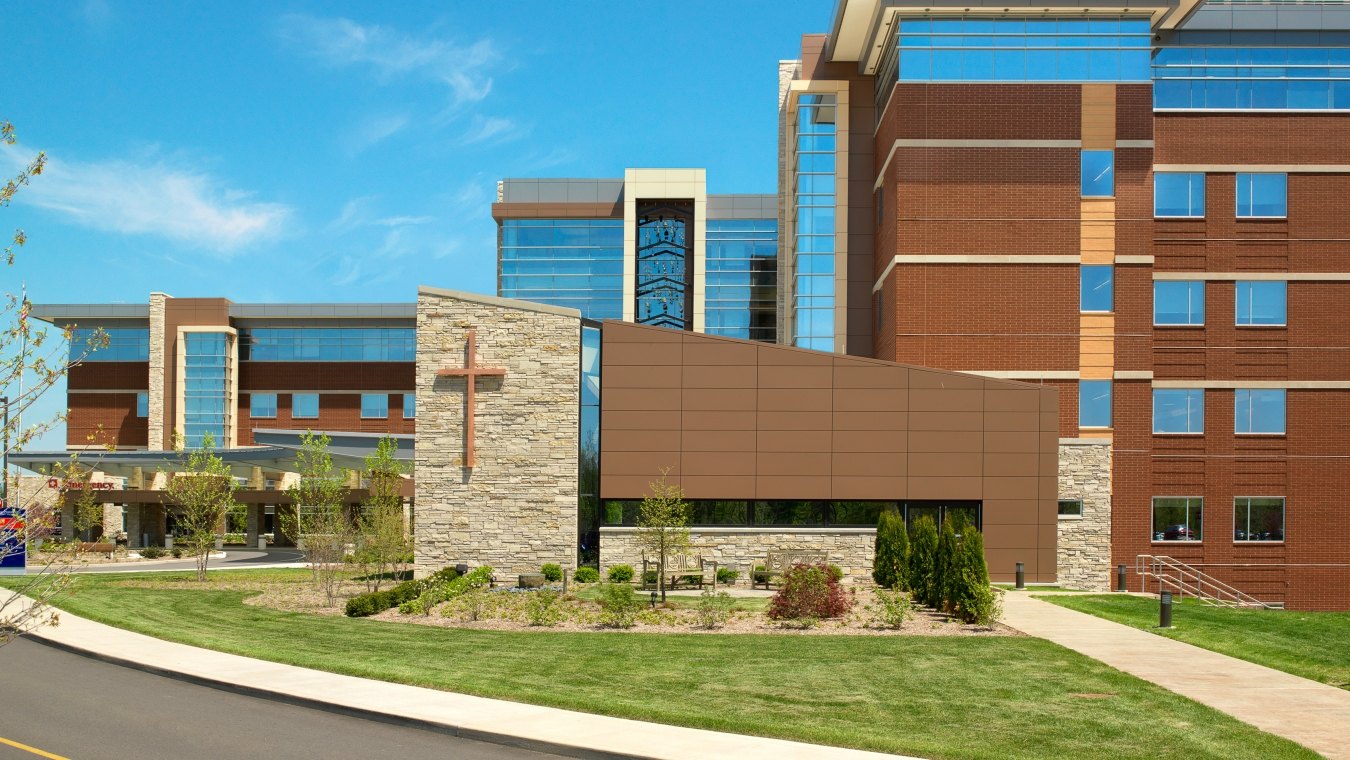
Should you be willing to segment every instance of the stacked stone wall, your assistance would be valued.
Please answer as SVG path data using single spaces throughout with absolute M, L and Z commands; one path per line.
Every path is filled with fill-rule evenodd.
M 1087 590 L 1109 590 L 1111 569 L 1111 446 L 1109 441 L 1094 441 L 1083 443 L 1061 442 L 1059 460 L 1059 500 L 1083 500 L 1082 517 L 1060 517 L 1057 526 L 1058 584 L 1068 588 Z
M 806 549 L 827 551 L 827 563 L 838 565 L 844 572 L 844 583 L 870 583 L 874 555 L 875 529 L 871 528 L 802 528 L 790 530 L 765 530 L 750 528 L 705 528 L 690 530 L 691 554 L 715 560 L 719 567 L 729 567 L 741 574 L 735 585 L 749 585 L 749 571 L 757 564 L 763 564 L 767 552 L 776 549 Z M 601 528 L 600 551 L 601 574 L 604 578 L 612 565 L 629 564 L 640 573 L 643 556 L 636 529 L 629 527 Z

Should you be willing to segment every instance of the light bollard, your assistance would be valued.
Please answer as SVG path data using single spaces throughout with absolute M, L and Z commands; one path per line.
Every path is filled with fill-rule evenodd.
M 1023 562 L 1016 562 L 1016 581 L 1015 586 L 1017 590 L 1025 590 L 1025 570 Z
M 1127 592 L 1126 578 L 1127 578 L 1126 564 L 1119 564 L 1117 568 L 1117 592 Z
M 1173 596 L 1170 591 L 1162 591 L 1160 595 L 1159 627 L 1166 629 L 1172 627 L 1172 618 Z

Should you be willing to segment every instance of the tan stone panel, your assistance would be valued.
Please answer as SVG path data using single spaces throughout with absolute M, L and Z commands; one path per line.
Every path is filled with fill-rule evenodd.
M 685 366 L 708 365 L 725 365 L 754 366 L 757 346 L 711 339 L 686 334 L 683 345 Z
M 682 429 L 690 431 L 745 431 L 753 433 L 756 428 L 756 411 L 697 411 L 683 410 L 680 416 Z
M 911 431 L 982 431 L 985 426 L 985 414 L 981 412 L 945 412 L 911 411 L 909 417 Z M 911 450 L 918 450 L 911 437 Z
M 833 391 L 831 404 L 835 412 L 903 412 L 909 408 L 908 394 L 912 392 L 905 388 L 891 389 L 865 388 L 854 388 L 850 389 L 837 389 Z
M 941 452 L 963 452 L 978 453 L 986 450 L 985 434 L 980 429 L 967 431 L 945 430 L 934 430 L 928 431 L 912 430 L 908 432 L 907 446 L 910 451 Z
M 984 479 L 963 477 L 923 477 L 912 474 L 908 479 L 908 498 L 915 499 L 981 499 Z
M 800 430 L 798 431 L 761 431 L 757 433 L 755 450 L 761 452 L 829 453 L 832 448 L 832 432 L 827 430 Z
M 1113 378 L 1114 372 L 1113 366 L 1108 365 L 1106 366 L 1088 366 L 1080 368 L 1080 378 L 1086 380 L 1109 380 Z
M 827 476 L 795 475 L 784 475 L 766 476 L 762 474 L 756 478 L 756 499 L 829 499 L 831 479 Z
M 681 391 L 676 388 L 618 388 L 606 387 L 604 391 L 603 406 L 605 410 L 626 411 L 678 411 L 681 407 Z
M 904 412 L 856 411 L 837 411 L 833 411 L 833 428 L 837 431 L 892 431 L 903 434 L 908 425 L 908 414 Z
M 1015 431 L 1040 431 L 1040 413 L 1020 412 L 988 412 L 984 417 L 986 431 L 992 432 Z
M 1037 476 L 1041 474 L 1040 457 L 1036 451 L 1028 452 L 1008 452 L 990 453 L 985 456 L 983 474 L 987 476 L 1005 477 L 1010 476 L 1018 477 Z
M 681 431 L 677 430 L 609 430 L 604 433 L 602 446 L 605 451 L 661 451 L 668 452 L 680 450 Z
M 832 430 L 832 414 L 828 411 L 759 411 L 757 414 L 758 430 Z
M 1093 83 L 1082 85 L 1081 113 L 1081 137 L 1084 149 L 1114 149 L 1116 140 L 1116 96 L 1114 84 Z
M 836 388 L 904 388 L 908 386 L 908 369 L 904 368 L 852 363 L 837 359 L 834 366 L 834 384 Z
M 1080 204 L 1080 221 L 1111 221 L 1115 219 L 1115 211 L 1116 205 L 1114 199 L 1083 199 Z
M 908 498 L 907 487 L 907 478 L 898 476 L 835 476 L 830 479 L 830 494 L 827 498 L 842 500 L 898 500 Z
M 678 388 L 682 382 L 679 369 L 661 365 L 616 365 L 604 368 L 604 386 L 606 390 L 622 388 Z
M 983 530 L 986 549 L 1008 549 L 1031 548 L 1037 547 L 1037 534 L 1038 526 L 1034 524 L 991 524 L 987 516 L 983 523 Z
M 681 395 L 683 409 L 691 411 L 741 411 L 755 408 L 757 391 L 750 389 L 684 389 Z M 605 390 L 606 395 L 610 392 Z
M 828 366 L 796 366 L 792 367 L 766 367 L 758 369 L 758 388 L 769 389 L 802 388 L 820 389 L 831 387 L 833 380 L 833 369 Z
M 1109 430 L 1080 429 L 1079 437 L 1109 440 L 1113 440 L 1113 431 Z
M 607 476 L 640 476 L 652 479 L 659 477 L 663 468 L 671 467 L 670 475 L 678 475 L 680 471 L 681 452 L 677 451 L 660 452 L 656 451 L 613 451 L 606 449 L 601 454 L 601 470 Z
M 1038 412 L 1040 403 L 1039 393 L 1033 390 L 993 389 L 985 389 L 984 394 L 984 412 Z
M 755 453 L 746 451 L 738 452 L 695 452 L 685 451 L 681 459 L 680 471 L 683 477 L 694 476 L 708 476 L 731 477 L 752 475 L 755 471 Z
M 1012 525 L 1017 524 L 1034 525 L 1039 522 L 1039 502 L 1034 499 L 1016 499 L 1004 498 L 1000 495 L 996 498 L 986 498 L 983 503 L 983 522 L 986 526 L 993 525 Z
M 911 451 L 907 454 L 908 472 L 915 476 L 981 478 L 983 471 L 984 454 L 980 453 L 963 453 Z
M 836 453 L 832 454 L 831 465 L 831 476 L 837 479 L 843 477 L 896 477 L 905 476 L 909 471 L 906 461 L 906 455 L 901 453 L 866 452 L 850 453 Z
M 677 343 L 667 344 L 610 342 L 605 344 L 602 353 L 602 363 L 607 373 L 609 366 L 632 365 L 646 366 L 653 365 L 676 366 L 681 365 L 681 345 Z
M 831 390 L 827 389 L 807 388 L 769 388 L 758 391 L 757 409 L 763 411 L 830 410 L 832 406 Z
M 661 429 L 679 430 L 681 426 L 680 412 L 675 410 L 650 410 L 634 411 L 609 409 L 607 403 L 602 406 L 601 417 L 602 436 L 613 430 L 638 430 Z
M 837 453 L 872 452 L 896 454 L 906 452 L 908 448 L 907 442 L 908 432 L 902 429 L 888 430 L 842 431 L 836 429 L 832 434 L 832 450 Z
M 756 433 L 752 430 L 695 431 L 686 429 L 681 436 L 681 449 L 685 452 L 752 452 L 755 448 Z
M 734 476 L 683 475 L 679 480 L 687 498 L 694 499 L 755 499 L 755 479 L 753 475 L 745 474 Z
M 757 367 L 753 365 L 716 365 L 694 366 L 686 364 L 679 376 L 685 388 L 753 388 L 756 384 Z M 606 373 L 605 388 L 611 387 Z
M 756 474 L 761 478 L 768 476 L 830 476 L 831 455 L 827 452 L 807 453 L 785 452 L 756 452 Z

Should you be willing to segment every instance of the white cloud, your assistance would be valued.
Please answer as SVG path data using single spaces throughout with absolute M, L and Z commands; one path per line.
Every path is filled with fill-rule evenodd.
M 492 41 L 486 38 L 464 45 L 447 39 L 419 38 L 382 26 L 361 24 L 346 18 L 318 18 L 301 14 L 289 14 L 281 18 L 281 36 L 305 48 L 332 66 L 366 65 L 385 77 L 419 75 L 440 83 L 449 89 L 457 103 L 482 101 L 492 89 L 492 79 L 488 71 L 502 58 Z
M 32 183 L 21 195 L 23 202 L 58 213 L 83 226 L 112 233 L 156 235 L 187 245 L 228 254 L 243 246 L 278 236 L 293 212 L 287 205 L 250 200 L 251 194 L 221 186 L 219 181 L 200 171 L 173 166 L 161 161 L 141 163 L 117 159 L 98 162 L 83 162 L 49 159 L 41 179 Z M 22 160 L 12 148 L 0 153 L 7 165 Z
M 429 216 L 408 216 L 398 216 L 386 217 L 373 220 L 372 224 L 381 226 L 392 227 L 397 227 L 428 224 L 435 221 L 435 217 Z
M 389 116 L 372 117 L 362 122 L 349 131 L 341 140 L 343 147 L 348 155 L 355 155 L 391 137 L 404 129 L 411 122 L 407 115 L 398 114 Z
M 506 142 L 524 136 L 526 130 L 515 122 L 507 118 L 487 117 L 480 115 L 474 115 L 468 130 L 461 138 L 461 144 L 472 144 L 492 141 L 497 143 Z

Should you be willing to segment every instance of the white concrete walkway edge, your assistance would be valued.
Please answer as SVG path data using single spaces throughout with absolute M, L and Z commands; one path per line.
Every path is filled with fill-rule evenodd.
M 1220 711 L 1274 735 L 1284 737 L 1316 751 L 1333 760 L 1350 760 L 1350 691 L 1344 690 L 1036 599 L 1023 592 L 1005 592 L 1003 622 L 1018 630 L 1053 642 Z
M 431 728 L 458 736 L 580 757 L 667 759 L 702 757 L 721 757 L 739 760 L 856 760 L 897 757 L 892 755 L 629 720 L 358 678 L 243 657 L 166 641 L 94 622 L 61 610 L 59 625 L 40 628 L 27 635 L 114 663 L 229 690 L 360 716 Z

